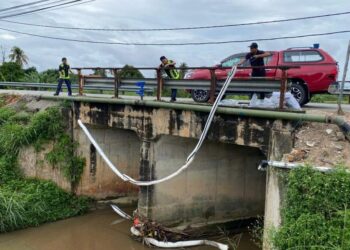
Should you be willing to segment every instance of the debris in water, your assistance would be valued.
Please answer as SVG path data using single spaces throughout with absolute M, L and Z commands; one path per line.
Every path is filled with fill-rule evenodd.
M 307 141 L 306 144 L 308 147 L 314 147 L 316 144 L 316 142 L 313 142 Z
M 326 133 L 329 135 L 334 131 L 331 129 L 326 129 Z

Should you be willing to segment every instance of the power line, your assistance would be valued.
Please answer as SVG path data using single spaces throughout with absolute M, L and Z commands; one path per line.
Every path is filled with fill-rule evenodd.
M 24 4 L 10 7 L 9 8 L 1 9 L 0 8 L 0 12 L 8 11 L 9 10 L 16 9 L 28 6 L 39 4 L 39 3 L 51 1 L 52 0 L 40 0 L 42 1 L 37 1 Z
M 67 4 L 63 6 L 53 7 L 49 9 L 43 10 L 39 10 L 34 13 L 37 13 L 41 13 L 45 12 L 58 10 L 66 8 L 70 8 L 71 7 L 80 5 L 85 4 L 96 1 L 97 0 L 83 0 L 82 2 L 74 3 Z M 22 16 L 34 14 L 32 13 L 29 13 L 25 14 L 20 15 Z M 60 0 L 58 1 L 53 2 L 51 3 L 62 2 L 61 0 Z M 1 19 L 0 19 L 1 22 L 3 20 Z M 12 21 L 6 20 L 10 22 Z
M 0 13 L 3 15 L 14 15 L 20 12 L 20 11 L 22 12 L 36 10 L 36 9 L 48 6 L 50 7 L 54 4 L 58 3 L 62 3 L 69 0 L 63 0 L 65 1 L 59 0 L 51 0 L 50 2 L 42 3 L 39 6 L 38 4 L 35 6 L 29 6 L 22 8 L 15 9 L 11 11 L 7 11 L 6 13 Z
M 270 20 L 266 21 L 252 22 L 245 23 L 229 24 L 223 25 L 201 26 L 189 27 L 167 28 L 137 28 L 133 29 L 115 28 L 93 28 L 75 27 L 59 26 L 47 25 L 37 24 L 22 22 L 6 20 L 0 20 L 0 21 L 5 22 L 16 24 L 31 26 L 40 27 L 60 29 L 74 30 L 97 31 L 109 31 L 128 32 L 151 31 L 164 31 L 187 30 L 211 29 L 219 28 L 236 27 L 241 26 L 245 26 L 277 23 L 295 21 L 305 20 L 312 19 L 337 16 L 346 15 L 350 14 L 350 10 L 346 12 L 342 12 L 334 13 L 319 15 L 302 17 L 283 19 Z
M 80 5 L 96 1 L 97 0 L 85 0 L 84 2 L 80 2 L 71 4 L 68 4 L 64 6 L 59 7 L 55 7 L 51 9 L 40 11 L 39 11 L 35 13 L 40 13 L 50 11 L 62 9 L 71 7 Z M 30 12 L 29 14 L 31 14 Z M 25 15 L 27 15 L 26 13 Z M 2 21 L 1 19 L 0 21 Z
M 34 13 L 42 10 L 51 9 L 55 7 L 66 5 L 72 3 L 80 2 L 84 0 L 73 0 L 68 2 L 58 4 L 56 5 L 52 5 L 47 7 L 35 9 L 33 10 L 21 12 L 13 14 L 2 16 L 0 16 L 0 19 L 5 18 L 18 16 L 30 13 Z
M 0 30 L 2 30 L 14 33 L 25 35 L 42 38 L 56 40 L 74 42 L 84 43 L 97 44 L 116 45 L 135 46 L 187 46 L 191 45 L 195 46 L 204 45 L 215 45 L 224 44 L 239 43 L 259 41 L 267 41 L 278 40 L 293 39 L 309 37 L 322 36 L 334 35 L 339 34 L 350 33 L 350 30 L 336 31 L 332 32 L 320 33 L 307 34 L 295 36 L 271 37 L 273 38 L 260 38 L 241 40 L 217 41 L 199 42 L 177 43 L 151 43 L 119 42 L 114 42 L 100 41 L 88 40 L 74 39 L 57 37 L 41 35 L 30 33 L 17 31 L 5 28 L 0 27 Z

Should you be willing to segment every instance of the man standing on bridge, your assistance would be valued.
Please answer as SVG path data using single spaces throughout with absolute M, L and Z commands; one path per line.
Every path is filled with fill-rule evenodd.
M 269 52 L 265 52 L 261 50 L 258 50 L 258 44 L 254 42 L 249 46 L 250 50 L 251 51 L 247 54 L 246 55 L 244 60 L 243 58 L 239 64 L 239 65 L 243 64 L 245 61 L 249 61 L 251 66 L 252 68 L 253 66 L 251 77 L 266 77 L 266 71 L 264 67 L 265 66 L 264 62 L 264 58 L 269 56 L 272 54 Z M 265 95 L 264 94 L 260 94 L 260 99 L 264 99 Z
M 269 52 L 265 52 L 261 50 L 258 50 L 258 44 L 256 43 L 253 43 L 249 46 L 250 50 L 250 51 L 247 55 L 246 53 L 245 59 L 244 59 L 238 64 L 241 64 L 246 61 L 249 60 L 251 66 L 254 67 L 258 67 L 252 69 L 252 77 L 264 77 L 266 76 L 266 72 L 265 68 L 262 68 L 265 66 L 264 62 L 264 58 L 269 56 L 272 54 Z
M 159 69 L 163 69 L 167 75 L 170 79 L 180 79 L 180 75 L 178 71 L 177 71 L 175 67 L 176 63 L 175 61 L 169 60 L 164 56 L 160 57 L 160 59 L 161 63 L 162 62 L 159 67 Z M 175 102 L 176 100 L 177 93 L 177 89 L 171 89 L 171 102 Z
M 68 92 L 68 96 L 71 96 L 72 94 L 70 78 L 69 74 L 71 73 L 70 65 L 67 63 L 67 59 L 66 58 L 62 58 L 62 63 L 59 67 L 59 77 L 57 89 L 55 94 L 53 95 L 58 96 L 61 91 L 63 82 L 65 82 L 67 86 Z

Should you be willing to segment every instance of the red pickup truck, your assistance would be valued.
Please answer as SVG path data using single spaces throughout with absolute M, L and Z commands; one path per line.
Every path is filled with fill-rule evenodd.
M 265 66 L 294 65 L 300 66 L 300 68 L 289 69 L 287 72 L 289 81 L 291 82 L 291 92 L 302 106 L 303 105 L 309 102 L 313 94 L 327 93 L 330 84 L 336 82 L 338 74 L 338 64 L 328 53 L 321 49 L 315 48 L 292 48 L 282 51 L 270 51 L 271 55 L 270 57 L 265 58 Z M 245 57 L 246 53 L 238 53 L 240 54 L 235 54 L 223 60 L 217 67 L 215 74 L 218 80 L 222 80 L 226 79 L 229 70 L 224 67 L 231 67 Z M 194 70 L 187 73 L 185 77 L 187 79 L 210 79 L 210 74 L 209 70 Z M 193 99 L 197 102 L 207 102 L 209 99 L 209 93 L 208 91 L 196 89 L 197 90 L 190 90 Z M 252 69 L 238 69 L 236 73 L 235 77 L 240 78 L 250 78 Z M 277 79 L 281 79 L 281 70 L 277 69 L 266 69 L 266 76 Z M 242 67 L 250 67 L 248 60 Z

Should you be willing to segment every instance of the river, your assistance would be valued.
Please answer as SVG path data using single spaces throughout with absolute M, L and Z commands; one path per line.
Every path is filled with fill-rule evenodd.
M 130 229 L 131 223 L 128 221 L 121 221 L 119 216 L 109 209 L 95 211 L 83 216 L 67 219 L 53 223 L 49 223 L 36 228 L 31 228 L 5 234 L 0 234 L 0 250 L 147 250 L 151 249 L 144 246 L 130 237 Z M 240 243 L 238 250 L 258 250 L 250 240 L 248 236 L 244 235 Z M 198 247 L 189 249 L 193 250 L 205 250 L 216 249 L 211 247 Z

